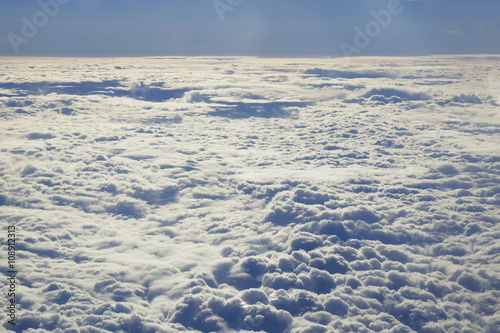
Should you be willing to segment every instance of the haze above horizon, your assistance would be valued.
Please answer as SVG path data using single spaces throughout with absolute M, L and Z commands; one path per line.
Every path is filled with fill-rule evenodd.
M 277 0 L 193 0 L 189 1 L 173 0 L 126 1 L 110 0 L 30 0 L 26 1 L 5 1 L 0 4 L 0 56 L 178 56 L 211 56 L 305 56 L 342 56 L 361 55 L 414 56 L 436 54 L 500 54 L 500 22 L 496 19 L 500 11 L 500 2 L 491 0 L 476 1 L 466 0 L 431 0 L 339 1 L 318 0 L 313 2 L 302 0 L 281 1 Z

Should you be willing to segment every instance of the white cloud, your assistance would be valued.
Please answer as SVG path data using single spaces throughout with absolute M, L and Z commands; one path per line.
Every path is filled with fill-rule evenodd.
M 152 332 L 192 330 L 214 331 L 373 332 L 495 331 L 498 327 L 498 202 L 498 109 L 490 95 L 491 82 L 499 81 L 491 70 L 498 58 L 449 56 L 420 58 L 278 59 L 237 58 L 231 62 L 208 58 L 108 59 L 3 59 L 0 86 L 0 200 L 2 220 L 18 229 L 19 294 L 19 329 L 73 332 L 84 330 Z

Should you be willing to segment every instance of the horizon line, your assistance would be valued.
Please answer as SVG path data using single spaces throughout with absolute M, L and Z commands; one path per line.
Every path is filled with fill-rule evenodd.
M 337 59 L 376 58 L 402 58 L 425 57 L 454 56 L 473 56 L 496 57 L 500 57 L 500 53 L 436 53 L 434 54 L 408 55 L 360 55 L 346 56 L 340 55 L 336 56 L 326 55 L 275 55 L 271 56 L 261 55 L 215 55 L 211 54 L 201 55 L 102 55 L 98 56 L 94 55 L 0 55 L 0 58 L 85 58 L 89 59 L 106 58 L 214 58 L 218 57 L 223 58 L 261 58 L 284 59 L 290 58 L 296 59 L 300 58 L 305 59 Z

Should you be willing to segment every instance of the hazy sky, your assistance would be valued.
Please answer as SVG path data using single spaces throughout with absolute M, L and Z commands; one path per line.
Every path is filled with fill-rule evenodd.
M 308 56 L 342 56 L 347 46 L 349 53 L 363 55 L 407 55 L 469 53 L 500 53 L 500 0 L 437 0 L 401 1 L 398 7 L 394 0 L 375 1 L 349 0 L 113 0 L 0 0 L 0 55 L 97 56 L 213 55 Z M 382 15 L 379 24 L 373 15 L 392 6 L 394 10 L 390 17 Z

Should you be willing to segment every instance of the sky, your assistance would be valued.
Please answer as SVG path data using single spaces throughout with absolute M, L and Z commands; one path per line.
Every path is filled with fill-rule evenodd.
M 308 1 L 302 0 L 57 0 L 24 1 L 4 0 L 0 2 L 0 56 L 138 56 L 209 55 L 304 56 L 381 55 L 399 56 L 439 54 L 500 54 L 500 2 L 491 0 L 476 1 L 468 0 L 400 0 L 369 1 L 325 0 Z M 381 25 L 376 19 L 374 13 L 380 14 L 384 20 Z M 391 5 L 398 10 L 388 11 Z M 383 16 L 380 11 L 391 14 Z

